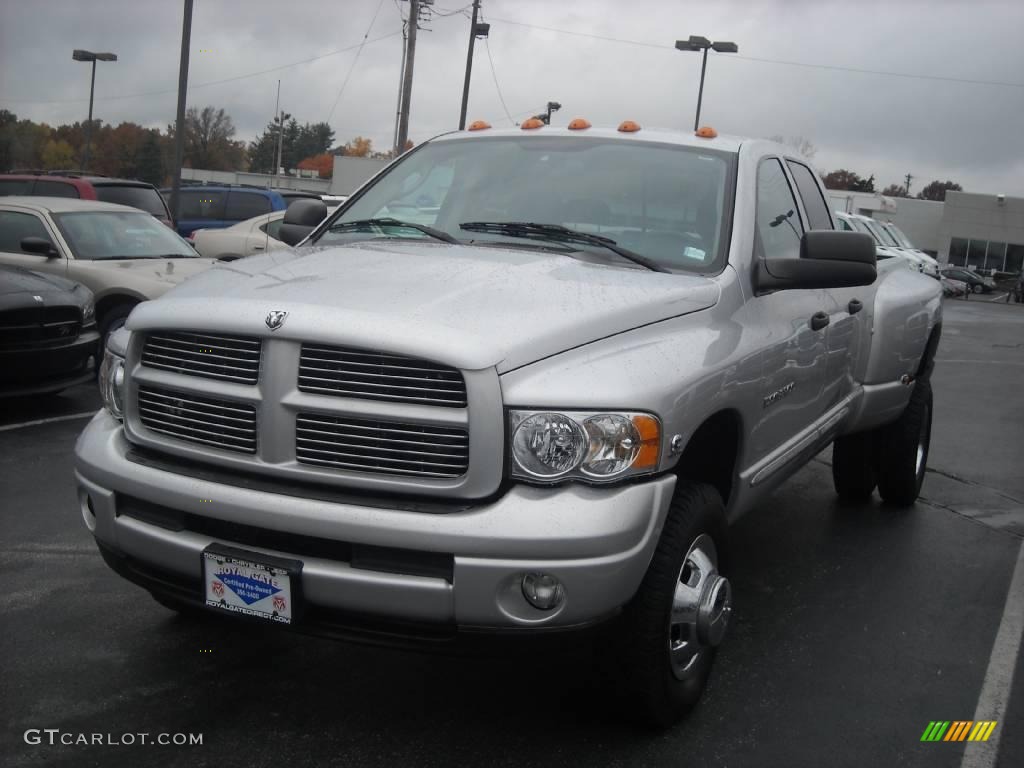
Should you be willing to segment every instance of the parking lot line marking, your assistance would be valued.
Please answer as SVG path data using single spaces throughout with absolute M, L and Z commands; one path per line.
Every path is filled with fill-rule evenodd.
M 967 359 L 936 359 L 935 362 L 944 364 L 948 363 L 955 364 L 982 364 L 1005 365 L 1024 365 L 1024 362 L 1016 361 L 983 360 Z
M 1024 633 L 1024 543 L 1019 549 L 1004 608 L 974 715 L 974 720 L 994 721 L 989 732 L 995 729 L 995 722 L 1005 723 L 1005 712 L 1010 695 L 1017 658 Z M 998 729 L 991 740 L 968 742 L 961 764 L 961 768 L 992 768 L 997 765 L 998 750 L 1002 729 Z
M 35 420 L 9 425 L 0 426 L 0 432 L 13 430 L 25 427 L 84 418 L 93 416 L 97 411 L 84 412 Z

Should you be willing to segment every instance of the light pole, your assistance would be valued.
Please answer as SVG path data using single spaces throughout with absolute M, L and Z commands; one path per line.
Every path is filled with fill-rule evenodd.
M 88 165 L 91 139 L 91 126 L 93 115 L 93 103 L 96 67 L 96 61 L 117 61 L 116 54 L 105 52 L 98 53 L 79 49 L 73 49 L 73 60 L 92 63 L 88 119 L 85 131 L 85 146 L 80 165 L 80 170 L 84 171 Z
M 707 59 L 709 48 L 721 53 L 738 53 L 738 47 L 735 43 L 724 41 L 711 42 L 707 38 L 699 36 L 691 36 L 686 40 L 676 41 L 675 46 L 680 51 L 702 51 L 703 55 L 697 105 L 694 126 L 694 131 L 698 129 Z

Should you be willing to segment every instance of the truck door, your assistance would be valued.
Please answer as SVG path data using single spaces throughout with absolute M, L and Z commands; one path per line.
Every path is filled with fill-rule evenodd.
M 754 455 L 764 456 L 795 436 L 826 411 L 821 395 L 825 383 L 827 322 L 834 301 L 825 290 L 792 289 L 756 296 L 750 302 L 756 330 L 762 337 L 762 388 L 757 420 L 751 434 Z M 758 167 L 755 239 L 755 259 L 798 258 L 805 228 L 794 192 L 780 160 L 776 158 L 765 158 Z
M 866 353 L 870 338 L 870 318 L 875 289 L 873 285 L 850 288 L 830 289 L 825 291 L 828 306 L 823 310 L 829 313 L 829 322 L 826 328 L 827 361 L 825 369 L 821 396 L 826 409 L 850 393 L 855 385 L 854 375 L 857 361 Z M 833 229 L 833 223 L 823 194 L 814 173 L 806 164 L 788 158 L 786 163 L 791 173 L 805 212 L 809 229 Z

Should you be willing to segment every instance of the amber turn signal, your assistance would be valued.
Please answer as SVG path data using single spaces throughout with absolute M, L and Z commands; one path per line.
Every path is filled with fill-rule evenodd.
M 658 420 L 651 416 L 643 414 L 637 414 L 632 417 L 632 421 L 640 436 L 640 449 L 632 465 L 633 469 L 652 468 L 657 466 L 659 460 L 660 442 L 660 428 Z
M 489 129 L 492 127 L 490 124 L 485 121 L 481 120 L 476 120 L 469 125 L 468 128 L 469 131 L 473 131 Z

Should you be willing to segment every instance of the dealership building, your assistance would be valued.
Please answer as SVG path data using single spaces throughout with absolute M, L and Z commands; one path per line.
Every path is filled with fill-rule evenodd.
M 864 214 L 883 221 L 890 221 L 900 228 L 917 247 L 935 256 L 939 261 L 979 270 L 1012 273 L 1020 272 L 1024 263 L 1024 198 L 993 194 L 984 194 L 949 191 L 944 202 L 888 197 L 875 193 L 859 193 L 833 190 L 828 193 L 833 210 Z

